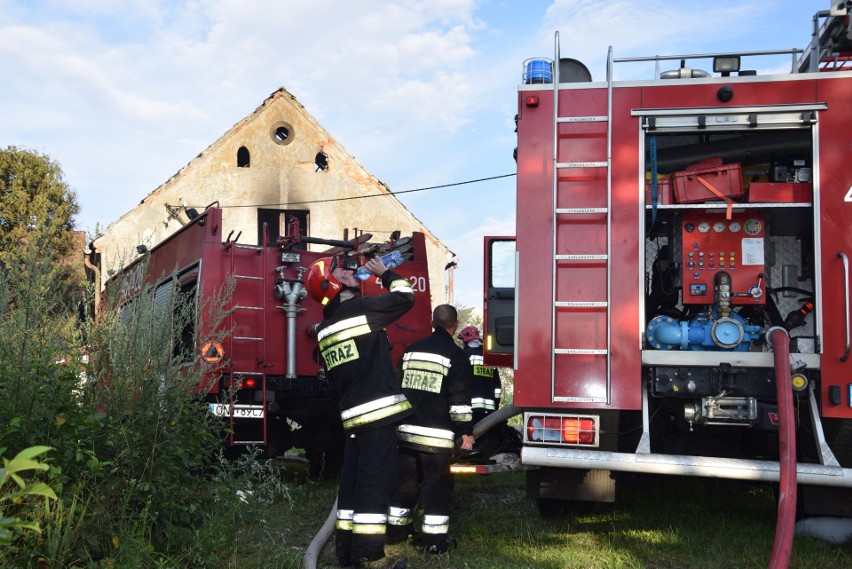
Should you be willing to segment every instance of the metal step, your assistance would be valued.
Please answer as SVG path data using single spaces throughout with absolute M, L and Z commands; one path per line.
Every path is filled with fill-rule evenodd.
M 608 255 L 604 254 L 559 254 L 554 257 L 556 260 L 575 261 L 605 261 L 608 259 Z
M 607 307 L 609 302 L 605 301 L 556 301 L 554 306 L 558 307 L 579 308 L 594 308 Z
M 578 215 L 587 214 L 604 214 L 608 213 L 608 208 L 557 208 L 555 211 L 556 214 Z
M 607 168 L 609 164 L 607 160 L 602 162 L 556 162 L 556 169 L 565 169 L 588 168 Z
M 604 115 L 598 116 L 575 116 L 557 117 L 556 122 L 559 123 L 579 123 L 602 122 L 608 122 L 608 117 Z
M 606 349 L 596 349 L 574 348 L 554 348 L 554 354 L 565 355 L 605 355 L 610 352 Z

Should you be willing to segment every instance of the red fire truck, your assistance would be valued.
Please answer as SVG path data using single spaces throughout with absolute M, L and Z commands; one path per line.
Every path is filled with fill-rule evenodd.
M 517 98 L 517 236 L 486 238 L 485 295 L 486 362 L 514 367 L 514 405 L 523 411 L 523 464 L 529 467 L 528 490 L 545 512 L 576 502 L 613 502 L 616 481 L 623 472 L 726 478 L 775 483 L 793 477 L 804 512 L 852 515 L 852 323 L 849 257 L 852 250 L 852 38 L 845 2 L 814 17 L 813 42 L 804 50 L 617 58 L 610 48 L 605 81 L 594 82 L 582 62 L 561 57 L 557 32 L 554 58 L 527 60 Z M 653 80 L 616 80 L 616 70 L 631 69 L 631 63 L 654 67 Z M 772 58 L 790 72 L 764 75 L 744 69 L 744 63 Z
M 252 445 L 282 452 L 292 447 L 304 449 L 313 471 L 318 471 L 324 459 L 333 468 L 342 450 L 342 432 L 334 393 L 322 370 L 313 327 L 323 320 L 321 307 L 306 293 L 303 276 L 315 259 L 335 253 L 361 257 L 393 249 L 404 243 L 406 262 L 394 270 L 411 281 L 416 295 L 415 306 L 387 331 L 397 360 L 407 344 L 431 332 L 431 305 L 424 234 L 420 233 L 382 243 L 371 243 L 369 234 L 337 240 L 303 236 L 295 219 L 288 224 L 288 235 L 269 244 L 268 231 L 263 246 L 238 243 L 239 235 L 222 235 L 222 209 L 211 206 L 107 282 L 107 302 L 122 309 L 137 301 L 144 289 L 159 306 L 168 306 L 171 295 L 180 294 L 190 299 L 196 311 L 187 329 L 174 341 L 185 343 L 175 351 L 194 354 L 189 360 L 205 369 L 199 389 L 212 414 L 226 418 L 230 426 L 227 444 L 233 451 Z M 371 278 L 361 283 L 362 295 L 377 295 L 383 292 L 379 279 Z M 211 300 L 225 294 L 226 300 L 217 310 L 211 310 Z M 320 249 L 307 250 L 311 244 Z

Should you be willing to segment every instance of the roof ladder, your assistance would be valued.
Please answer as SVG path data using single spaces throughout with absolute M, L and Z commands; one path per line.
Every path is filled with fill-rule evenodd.
M 559 401 L 578 402 L 611 402 L 610 352 L 611 304 L 611 219 L 612 77 L 612 48 L 609 49 L 607 67 L 607 115 L 560 115 L 560 91 L 559 68 L 560 56 L 559 35 L 556 31 L 555 41 L 553 111 L 552 249 L 551 378 L 552 398 Z M 556 392 L 557 356 L 600 358 L 605 367 L 606 395 L 593 398 L 583 397 L 557 397 Z M 598 312 L 601 319 L 605 319 L 605 337 L 590 339 L 591 344 L 579 345 L 573 340 L 566 346 L 558 338 L 561 328 L 566 327 L 565 318 L 579 317 L 590 312 Z M 558 276 L 579 267 L 597 276 L 599 281 L 606 283 L 605 290 L 592 299 L 568 286 L 561 287 Z M 572 150 L 584 150 L 583 141 L 596 126 L 600 132 L 606 127 L 606 155 L 594 161 L 572 159 Z M 599 226 L 605 237 L 605 247 L 597 244 L 590 250 L 576 249 L 584 246 L 573 239 L 571 227 L 576 224 Z M 588 208 L 588 198 L 579 207 L 572 194 L 571 181 L 582 177 L 593 181 L 586 182 L 596 187 L 599 202 Z
M 261 435 L 248 438 L 237 438 L 233 415 L 230 416 L 230 445 L 267 444 L 267 426 L 266 375 L 265 371 L 266 355 L 266 343 L 264 338 L 266 327 L 266 316 L 264 293 L 272 290 L 266 284 L 267 246 L 240 245 L 235 242 L 228 247 L 230 255 L 230 274 L 234 280 L 234 287 L 232 293 L 232 304 L 227 328 L 233 332 L 228 337 L 230 361 L 230 375 L 232 382 L 247 377 L 254 377 L 261 384 L 256 390 L 261 393 L 264 410 Z M 257 364 L 260 370 L 235 369 L 234 362 L 236 354 L 241 353 L 241 349 L 255 351 L 259 347 L 260 352 Z M 258 332 L 258 336 L 244 336 L 233 333 L 240 328 L 239 324 L 242 318 L 248 321 L 254 321 L 256 326 L 245 326 Z M 232 406 L 238 403 L 235 399 L 235 390 L 232 386 L 228 392 L 228 402 Z M 254 273 L 259 263 L 261 276 L 240 273 Z M 237 299 L 245 303 L 237 305 Z M 254 433 L 254 428 L 248 431 Z

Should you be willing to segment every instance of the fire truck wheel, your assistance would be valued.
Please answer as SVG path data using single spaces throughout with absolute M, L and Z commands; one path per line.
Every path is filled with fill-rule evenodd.
M 832 440 L 828 443 L 843 468 L 852 468 L 852 420 L 844 419 L 846 420 L 837 420 L 838 423 L 836 431 L 833 435 Z
M 852 489 L 819 486 L 799 485 L 797 493 L 797 508 L 796 515 L 797 519 L 812 517 L 852 517 Z M 852 468 L 852 421 L 839 419 L 833 420 L 824 420 L 825 436 L 828 444 L 841 466 L 845 468 Z
M 565 500 L 555 499 L 537 498 L 537 505 L 539 513 L 542 517 L 553 517 L 561 515 L 565 509 Z

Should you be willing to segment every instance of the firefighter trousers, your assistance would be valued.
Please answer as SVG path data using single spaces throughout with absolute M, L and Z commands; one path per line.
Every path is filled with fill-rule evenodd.
M 345 442 L 343 463 L 338 492 L 337 520 L 335 536 L 335 553 L 339 561 L 375 560 L 384 557 L 387 516 L 390 491 L 396 480 L 397 451 L 396 425 L 387 425 L 352 435 L 348 435 Z
M 392 543 L 404 540 L 409 535 L 413 535 L 415 514 L 419 497 L 423 510 L 423 518 L 421 522 L 421 538 L 419 546 L 438 553 L 446 551 L 453 487 L 453 479 L 450 473 L 451 455 L 424 452 L 400 447 L 398 468 L 399 474 L 397 485 L 391 495 L 388 524 L 389 539 Z

